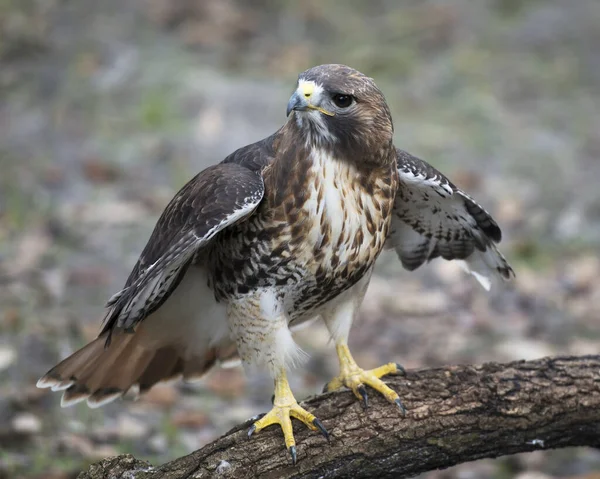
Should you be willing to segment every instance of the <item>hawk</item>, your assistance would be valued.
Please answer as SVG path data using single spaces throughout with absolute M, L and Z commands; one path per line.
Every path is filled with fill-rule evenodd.
M 327 436 L 327 431 L 316 417 L 297 403 L 285 374 L 304 357 L 291 334 L 296 326 L 319 315 L 332 337 L 339 360 L 340 374 L 325 386 L 330 391 L 346 387 L 367 404 L 367 385 L 405 412 L 399 397 L 380 377 L 404 372 L 395 362 L 367 371 L 358 366 L 348 348 L 348 335 L 368 285 L 375 262 L 384 248 L 395 249 L 404 267 L 412 271 L 435 257 L 464 260 L 464 267 L 489 289 L 488 273 L 509 279 L 514 273 L 495 245 L 502 238 L 498 225 L 482 207 L 429 164 L 394 146 L 392 117 L 384 97 L 372 79 L 345 65 L 321 65 L 302 72 L 287 106 L 287 121 L 275 134 L 235 151 L 222 162 L 204 170 L 184 186 L 166 207 L 123 289 L 109 300 L 107 317 L 99 337 L 57 365 L 38 381 L 37 386 L 63 392 L 61 403 L 63 407 L 85 400 L 90 407 L 98 407 L 134 389 L 142 393 L 157 383 L 180 375 L 187 381 L 202 376 L 214 365 L 240 358 L 244 364 L 265 367 L 274 379 L 273 409 L 253 424 L 248 435 L 279 423 L 294 464 L 297 455 L 290 417 Z

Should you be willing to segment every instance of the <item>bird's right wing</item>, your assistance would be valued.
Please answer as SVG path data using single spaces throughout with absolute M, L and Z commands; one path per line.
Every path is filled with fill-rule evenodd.
M 262 199 L 264 192 L 264 183 L 259 171 L 254 171 L 236 162 L 224 163 L 205 169 L 184 186 L 171 201 L 160 217 L 148 242 L 128 279 L 124 288 L 110 299 L 107 305 L 110 309 L 102 334 L 116 327 L 130 329 L 162 305 L 177 286 L 197 252 L 206 246 L 217 233 L 252 214 Z
M 109 300 L 107 320 L 99 337 L 60 362 L 38 381 L 38 387 L 64 392 L 60 405 L 68 406 L 87 399 L 89 407 L 98 407 L 119 397 L 135 386 L 143 393 L 158 382 L 182 375 L 188 379 L 199 377 L 218 361 L 230 359 L 235 354 L 235 346 L 215 333 L 215 323 L 225 320 L 208 286 L 204 268 L 193 265 L 195 259 L 220 231 L 251 216 L 263 198 L 264 186 L 259 162 L 253 170 L 251 161 L 245 166 L 234 158 L 231 162 L 219 164 L 205 169 L 180 190 L 165 209 L 123 289 Z M 238 158 L 252 160 L 255 145 L 237 151 Z M 163 305 L 167 299 L 178 293 L 178 286 L 184 289 L 174 303 Z M 190 313 L 190 301 L 198 311 Z
M 494 219 L 472 198 L 453 184 L 440 172 L 424 161 L 398 149 L 397 154 L 399 185 L 394 207 L 390 234 L 386 245 L 395 249 L 405 269 L 414 270 L 429 260 L 439 257 L 449 260 L 461 260 L 461 266 L 478 280 L 484 288 L 489 289 L 491 284 L 487 272 L 492 271 L 507 280 L 515 273 L 495 245 L 501 238 L 501 231 Z

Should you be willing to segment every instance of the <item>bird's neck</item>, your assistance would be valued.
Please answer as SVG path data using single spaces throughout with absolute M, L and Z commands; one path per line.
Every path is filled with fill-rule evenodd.
M 282 129 L 274 144 L 276 154 L 273 162 L 265 173 L 265 181 L 271 205 L 276 206 L 295 199 L 298 204 L 303 203 L 307 194 L 307 189 L 311 183 L 326 174 L 337 186 L 347 188 L 351 186 L 370 195 L 382 195 L 393 201 L 397 184 L 395 152 L 393 145 L 384 145 L 370 152 L 369 161 L 353 156 L 347 151 L 307 144 L 299 139 L 289 121 Z
M 310 153 L 316 150 L 322 151 L 329 157 L 353 163 L 358 170 L 374 169 L 381 167 L 386 170 L 391 165 L 396 163 L 396 155 L 393 143 L 391 129 L 389 135 L 372 135 L 366 132 L 358 140 L 353 137 L 345 138 L 338 138 L 318 130 L 307 120 L 301 123 L 297 121 L 295 114 L 291 114 L 284 126 L 279 131 L 274 144 L 278 159 L 283 162 L 289 160 L 289 151 L 298 152 L 292 156 L 296 159 L 301 156 L 308 157 Z

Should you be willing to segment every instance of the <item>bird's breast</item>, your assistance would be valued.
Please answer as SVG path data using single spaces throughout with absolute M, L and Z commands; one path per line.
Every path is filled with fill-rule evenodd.
M 330 157 L 324 152 L 318 150 L 311 153 L 302 194 L 304 198 L 302 206 L 292 216 L 292 242 L 295 246 L 297 259 L 305 264 L 308 270 L 314 275 L 329 278 L 340 276 L 349 277 L 358 270 L 365 270 L 371 266 L 382 249 L 387 235 L 394 196 L 390 186 L 390 175 L 380 174 L 376 171 L 360 171 L 354 163 Z M 295 227 L 293 223 L 305 225 L 301 228 Z

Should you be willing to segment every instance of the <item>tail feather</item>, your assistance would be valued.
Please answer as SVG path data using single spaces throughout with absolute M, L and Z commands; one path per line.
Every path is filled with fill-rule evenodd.
M 85 401 L 92 408 L 99 407 L 122 396 L 133 387 L 138 387 L 140 392 L 145 392 L 157 383 L 183 375 L 185 379 L 197 378 L 205 374 L 216 362 L 217 352 L 215 348 L 208 349 L 202 357 L 183 357 L 181 348 L 174 345 L 158 347 L 144 343 L 144 336 L 139 329 L 132 334 L 121 330 L 113 331 L 110 345 L 106 348 L 106 332 L 64 360 L 52 369 L 38 381 L 37 386 L 41 388 L 50 388 L 55 391 L 63 391 L 61 406 L 66 407 Z
M 154 356 L 146 369 L 139 379 L 139 385 L 141 393 L 145 392 L 158 382 L 168 380 L 178 376 L 183 368 L 183 363 L 178 356 L 176 351 L 172 348 L 163 348 L 156 352 Z
M 105 388 L 116 389 L 126 391 L 132 386 L 147 367 L 155 353 L 152 351 L 143 349 L 135 340 L 135 338 L 129 341 L 127 347 L 122 349 L 119 354 L 101 359 L 101 363 L 97 364 L 95 368 L 89 375 L 82 375 L 80 380 L 87 385 L 90 390 L 97 391 Z
M 121 333 L 119 336 L 119 340 L 111 343 L 110 347 L 106 347 L 105 341 L 106 336 L 102 335 L 80 350 L 72 356 L 66 359 L 54 369 L 58 372 L 62 372 L 60 368 L 64 364 L 71 377 L 77 379 L 77 383 L 84 384 L 91 389 L 96 389 L 91 381 L 93 377 L 103 373 L 107 373 L 110 369 L 110 365 L 114 364 L 123 351 L 127 349 L 131 342 L 132 336 Z M 97 378 L 97 383 L 101 383 L 100 378 Z M 83 353 L 79 356 L 79 352 Z

